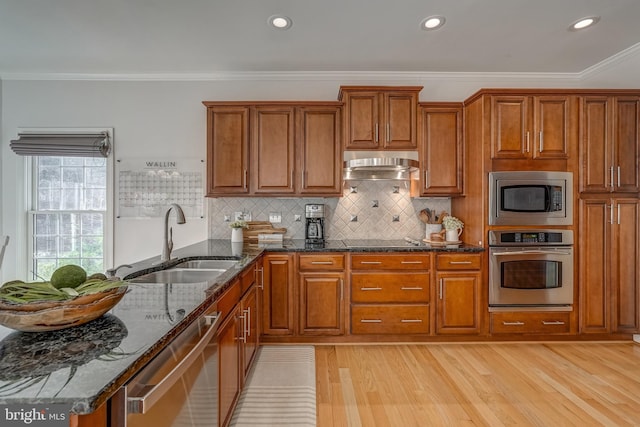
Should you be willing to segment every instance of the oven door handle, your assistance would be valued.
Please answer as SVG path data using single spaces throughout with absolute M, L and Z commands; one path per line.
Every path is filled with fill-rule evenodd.
M 207 324 L 211 324 L 208 329 L 197 343 L 181 361 L 165 376 L 148 390 L 144 395 L 140 396 L 127 397 L 127 412 L 134 413 L 144 414 L 173 386 L 200 355 L 204 350 L 217 331 L 220 318 L 220 313 L 204 316 Z
M 497 252 L 493 252 L 492 255 L 495 256 L 499 256 L 522 255 L 571 255 L 571 251 L 560 251 L 538 250 L 527 250 L 523 251 L 519 251 Z

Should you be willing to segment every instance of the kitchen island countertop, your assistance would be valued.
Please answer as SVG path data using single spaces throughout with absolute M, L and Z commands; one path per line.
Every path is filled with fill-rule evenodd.
M 241 256 L 228 240 L 210 239 L 173 251 L 174 259 L 163 263 L 156 257 L 134 263 L 130 269 L 124 268 L 118 273 L 126 280 L 148 272 L 168 268 L 184 260 L 211 258 L 239 259 L 239 264 L 210 282 L 174 285 L 166 284 L 131 284 L 125 297 L 107 314 L 89 323 L 64 330 L 47 332 L 19 332 L 0 326 L 0 404 L 67 404 L 72 412 L 78 414 L 91 413 L 104 403 L 142 367 L 203 312 L 223 293 L 235 278 L 263 252 L 414 252 L 418 251 L 481 252 L 484 248 L 464 244 L 447 247 L 415 246 L 401 240 L 329 240 L 321 247 L 307 245 L 303 239 L 284 240 L 282 244 L 262 246 L 244 245 Z

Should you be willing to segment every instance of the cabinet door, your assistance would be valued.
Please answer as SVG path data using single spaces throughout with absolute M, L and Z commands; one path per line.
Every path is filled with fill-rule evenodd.
M 533 143 L 532 152 L 534 159 L 566 159 L 569 155 L 569 148 L 573 143 L 575 133 L 572 125 L 574 121 L 572 116 L 573 112 L 571 108 L 571 98 L 567 96 L 537 96 L 533 98 L 534 110 L 534 125 L 532 133 L 529 137 Z
M 379 131 L 380 114 L 379 95 L 377 91 L 350 92 L 345 94 L 345 134 L 346 140 L 345 145 L 345 149 L 375 149 L 379 147 Z
M 423 172 L 421 179 L 421 195 L 461 195 L 463 190 L 463 146 L 462 123 L 462 107 L 455 106 L 447 107 L 425 106 L 420 109 L 420 125 L 418 134 L 420 143 L 421 161 Z
M 581 169 L 581 192 L 610 192 L 613 186 L 612 177 L 610 173 L 613 162 L 612 156 L 611 125 L 611 98 L 606 96 L 593 96 L 581 98 L 581 135 L 580 147 Z
M 209 107 L 207 111 L 208 116 L 207 125 L 207 196 L 212 196 L 228 194 L 243 194 L 249 192 L 248 174 L 249 148 L 249 108 L 243 107 L 221 107 Z
M 616 332 L 631 333 L 636 333 L 640 331 L 640 301 L 638 288 L 640 279 L 640 223 L 639 206 L 640 202 L 636 199 L 614 199 L 613 205 L 614 213 L 613 254 L 612 275 L 614 279 L 614 295 L 616 311 L 613 328 Z
M 447 334 L 474 334 L 479 332 L 480 325 L 479 314 L 479 304 L 480 272 L 467 272 L 461 273 L 453 272 L 439 273 L 437 275 L 438 292 L 436 322 L 436 333 Z
M 239 321 L 239 308 L 236 308 L 226 319 L 218 331 L 219 361 L 219 426 L 226 425 L 231 416 L 240 392 L 240 374 Z
M 302 273 L 299 275 L 300 281 L 300 292 L 299 305 L 300 309 L 299 320 L 299 330 L 301 335 L 343 335 L 344 331 L 344 273 Z
M 579 250 L 580 256 L 579 264 L 580 324 L 580 333 L 610 333 L 611 303 L 611 285 L 610 272 L 611 252 L 610 247 L 611 235 L 611 215 L 609 199 L 600 199 L 596 200 L 581 200 L 580 235 L 585 237 L 579 240 L 580 246 Z
M 417 105 L 418 97 L 417 93 L 399 92 L 385 92 L 383 95 L 383 114 L 384 120 L 378 124 L 379 128 L 379 133 L 383 135 L 383 142 L 382 147 L 390 149 L 417 149 Z
M 294 193 L 294 164 L 295 160 L 294 143 L 294 109 L 288 106 L 276 107 L 255 107 L 252 123 L 253 129 L 251 159 L 251 172 L 252 192 L 256 194 L 281 193 Z
M 342 164 L 341 133 L 341 109 L 337 107 L 304 107 L 299 109 L 298 121 L 300 165 L 300 181 L 298 185 L 299 193 L 307 195 L 313 194 L 342 196 Z
M 491 157 L 495 159 L 505 158 L 506 159 L 522 159 L 530 157 L 530 141 L 531 135 L 529 134 L 530 124 L 530 98 L 526 96 L 492 96 L 491 119 Z
M 640 97 L 635 96 L 633 97 L 616 97 L 614 116 L 614 156 L 615 161 L 613 165 L 616 178 L 615 187 L 615 191 L 626 192 L 640 192 L 638 160 L 640 159 Z
M 243 346 L 243 381 L 248 374 L 259 345 L 259 330 L 257 296 L 257 289 L 254 285 L 242 299 L 242 313 L 244 333 Z
M 263 261 L 263 277 L 264 281 L 263 285 L 262 302 L 262 333 L 265 335 L 293 335 L 294 331 L 294 309 L 293 305 L 294 299 L 293 287 L 294 281 L 293 255 L 284 254 L 280 255 L 266 255 Z

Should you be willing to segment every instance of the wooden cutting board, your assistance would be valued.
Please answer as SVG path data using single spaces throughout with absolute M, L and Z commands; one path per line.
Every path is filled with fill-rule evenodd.
M 251 243 L 257 243 L 259 234 L 283 234 L 283 235 L 287 232 L 287 228 L 275 228 L 271 222 L 267 221 L 247 221 L 248 228 L 243 231 L 243 241 Z

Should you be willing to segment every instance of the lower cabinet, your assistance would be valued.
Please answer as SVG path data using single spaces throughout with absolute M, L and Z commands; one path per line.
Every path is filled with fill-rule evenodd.
M 477 334 L 481 332 L 480 317 L 481 297 L 481 254 L 440 254 L 436 255 L 436 280 L 437 292 L 436 315 L 436 334 Z
M 267 254 L 263 259 L 263 287 L 261 295 L 262 314 L 261 333 L 266 336 L 290 336 L 294 334 L 294 287 L 295 283 L 294 268 L 294 254 Z
M 256 263 L 248 268 L 230 287 L 217 302 L 217 309 L 224 318 L 217 332 L 218 351 L 219 385 L 218 403 L 219 411 L 219 425 L 224 427 L 228 425 L 231 420 L 233 412 L 258 349 L 259 343 L 259 327 L 257 283 L 256 279 L 258 275 L 255 273 L 260 263 Z
M 228 316 L 221 326 L 218 331 L 219 363 L 219 425 L 224 426 L 228 425 L 239 396 L 241 388 L 240 373 L 240 343 L 239 339 L 240 333 L 240 308 L 238 305 Z
M 571 332 L 570 312 L 539 312 L 522 311 L 518 312 L 496 312 L 490 313 L 490 329 L 492 334 L 507 334 L 511 333 L 524 334 L 567 334 Z
M 351 333 L 355 335 L 362 334 L 430 334 L 430 274 L 431 254 L 390 254 L 380 253 L 378 254 L 352 254 L 351 259 Z
M 344 264 L 345 254 L 298 254 L 298 261 L 299 271 L 297 288 L 299 295 L 298 334 L 303 335 L 328 336 L 343 335 L 345 330 L 344 309 Z
M 580 234 L 589 238 L 580 240 L 579 274 L 580 278 L 580 332 L 584 334 L 593 333 L 640 333 L 640 200 L 633 198 L 598 198 L 580 200 L 581 222 Z

